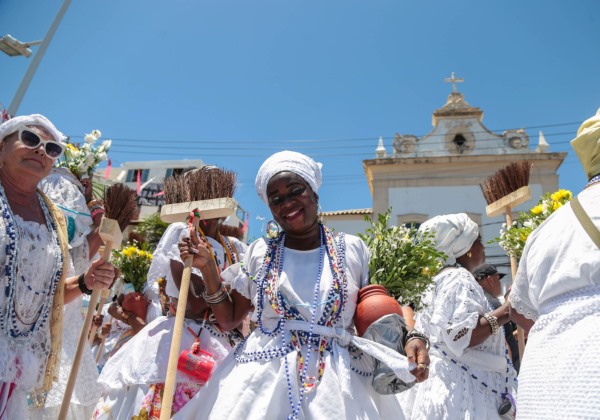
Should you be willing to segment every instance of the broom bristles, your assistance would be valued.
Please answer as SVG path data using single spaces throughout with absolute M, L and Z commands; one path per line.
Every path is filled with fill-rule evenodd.
M 219 198 L 230 198 L 234 196 L 236 185 L 236 172 L 213 167 L 204 167 L 176 176 L 167 178 L 164 183 L 164 195 L 166 204 L 171 204 L 198 201 Z
M 116 220 L 121 230 L 124 231 L 130 221 L 139 217 L 139 209 L 137 203 L 137 194 L 135 191 L 121 183 L 116 183 L 107 188 L 104 193 L 105 213 L 105 217 Z
M 511 164 L 499 170 L 493 175 L 487 178 L 481 186 L 482 192 L 488 205 L 529 184 L 530 173 L 532 165 L 531 161 L 520 161 Z

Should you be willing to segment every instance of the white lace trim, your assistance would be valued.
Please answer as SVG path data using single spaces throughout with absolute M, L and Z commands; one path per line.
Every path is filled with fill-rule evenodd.
M 520 314 L 532 321 L 536 321 L 538 317 L 538 313 L 532 306 L 527 304 L 526 302 L 529 302 L 528 298 L 523 298 L 520 293 L 517 289 L 512 289 L 510 295 L 510 306 L 514 309 Z
M 52 234 L 45 225 L 30 221 L 25 221 L 19 216 L 15 214 L 15 221 L 20 233 L 20 243 L 17 279 L 7 279 L 4 275 L 4 281 L 15 281 L 16 290 L 15 297 L 15 309 L 21 321 L 30 322 L 35 320 L 43 304 L 48 298 L 48 289 L 53 276 L 57 257 L 61 250 L 54 244 Z M 12 382 L 25 389 L 29 389 L 40 384 L 44 374 L 46 362 L 50 349 L 50 338 L 49 323 L 45 328 L 36 332 L 29 337 L 10 338 L 0 333 L 0 377 L 2 381 Z M 4 267 L 6 259 L 4 237 L 0 249 L 0 266 Z M 5 313 L 6 298 L 3 292 L 0 296 L 0 313 Z M 19 329 L 26 330 L 29 326 L 17 320 Z M 0 230 L 4 230 L 5 221 L 0 217 Z

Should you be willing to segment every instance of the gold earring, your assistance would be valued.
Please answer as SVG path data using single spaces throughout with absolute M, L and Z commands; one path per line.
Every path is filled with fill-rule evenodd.
M 471 252 L 467 252 L 467 255 L 466 253 L 467 258 L 471 258 L 472 257 L 472 253 Z

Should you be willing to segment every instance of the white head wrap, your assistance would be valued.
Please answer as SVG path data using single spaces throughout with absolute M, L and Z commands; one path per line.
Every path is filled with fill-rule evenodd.
M 456 258 L 466 254 L 479 235 L 478 226 L 464 213 L 458 214 L 440 215 L 428 220 L 419 226 L 419 233 L 428 230 L 434 235 L 435 248 L 439 251 L 443 252 L 447 255 L 446 264 L 455 264 Z
M 575 151 L 584 168 L 588 179 L 596 175 L 600 174 L 600 107 L 595 116 L 590 118 L 583 123 L 578 130 L 576 138 L 571 141 L 571 145 Z
M 260 198 L 268 205 L 268 200 L 266 192 L 268 183 L 273 176 L 281 172 L 291 172 L 300 176 L 308 183 L 312 190 L 316 193 L 321 185 L 322 181 L 322 171 L 321 173 L 322 164 L 301 153 L 290 151 L 283 151 L 274 154 L 267 159 L 261 166 L 257 174 L 255 182 L 256 190 Z
M 40 126 L 45 128 L 52 136 L 56 141 L 65 144 L 67 137 L 63 134 L 45 117 L 39 114 L 31 114 L 33 115 L 19 116 L 10 119 L 0 125 L 0 142 L 4 140 L 8 136 L 18 130 L 20 126 Z

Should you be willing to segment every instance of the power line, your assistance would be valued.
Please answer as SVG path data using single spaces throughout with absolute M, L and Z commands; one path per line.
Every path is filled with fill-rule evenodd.
M 351 138 L 315 139 L 285 139 L 261 140 L 251 139 L 242 140 L 220 139 L 210 138 L 202 141 L 213 142 L 223 142 L 229 145 L 242 144 L 246 145 L 250 143 L 257 145 L 259 144 L 286 143 L 320 143 L 366 141 L 376 141 L 381 137 L 386 140 L 393 140 L 395 136 L 391 137 L 387 136 L 371 136 L 373 137 Z M 123 141 L 153 143 L 171 143 L 179 141 L 188 144 L 203 140 L 167 140 L 153 139 L 129 138 L 125 138 L 105 136 L 105 138 L 112 138 L 113 141 Z M 541 125 L 534 126 L 522 127 L 523 130 L 545 128 L 557 127 L 581 124 L 581 120 L 577 122 L 573 122 Z M 500 135 L 493 132 L 498 131 L 504 131 L 517 130 L 514 128 L 502 129 L 469 131 L 474 134 L 487 134 L 491 133 L 500 136 Z M 426 137 L 428 138 L 446 136 L 441 134 L 425 134 L 423 135 L 415 135 L 419 139 Z M 70 135 L 69 138 L 83 139 L 83 135 Z M 573 134 L 573 132 L 567 132 L 559 134 Z M 554 134 L 543 134 L 547 136 Z M 414 135 L 407 133 L 406 135 Z

